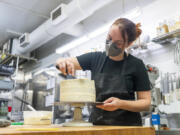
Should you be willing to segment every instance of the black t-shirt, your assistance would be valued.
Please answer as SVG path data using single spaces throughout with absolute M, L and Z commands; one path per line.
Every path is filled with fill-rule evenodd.
M 124 59 L 120 61 L 114 61 L 108 57 L 106 56 L 104 52 L 93 52 L 85 54 L 84 54 L 77 57 L 77 59 L 79 63 L 83 70 L 91 70 L 92 74 L 92 80 L 97 72 L 107 73 L 112 75 L 113 74 L 120 74 L 121 72 L 124 61 L 127 60 L 126 63 L 125 72 L 124 74 L 131 77 L 133 81 L 133 91 L 146 91 L 151 89 L 150 83 L 146 69 L 144 64 L 143 61 L 129 54 L 126 59 Z M 103 64 L 102 70 L 100 70 L 102 65 Z M 105 58 L 105 62 L 104 60 Z

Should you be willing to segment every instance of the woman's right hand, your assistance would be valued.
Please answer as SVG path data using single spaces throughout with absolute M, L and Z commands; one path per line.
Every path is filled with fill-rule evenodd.
M 75 74 L 75 70 L 80 69 L 81 69 L 81 68 L 78 61 L 77 62 L 77 58 L 61 58 L 57 60 L 56 63 L 56 67 L 65 75 L 69 74 L 70 75 L 74 76 Z

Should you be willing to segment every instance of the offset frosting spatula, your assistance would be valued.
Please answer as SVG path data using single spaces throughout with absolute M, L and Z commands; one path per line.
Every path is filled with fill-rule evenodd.
M 63 77 L 67 79 L 75 79 L 77 78 L 73 76 L 68 74 L 66 75 L 62 74 L 64 73 L 59 73 L 59 76 Z M 56 66 L 56 67 L 59 71 L 59 66 L 57 65 Z M 66 70 L 67 72 L 67 69 Z

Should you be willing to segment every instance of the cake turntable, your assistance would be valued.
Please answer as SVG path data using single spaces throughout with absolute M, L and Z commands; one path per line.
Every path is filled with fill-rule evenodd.
M 54 105 L 56 106 L 69 104 L 70 105 L 73 107 L 74 107 L 74 113 L 73 120 L 69 122 L 64 123 L 63 126 L 69 127 L 72 126 L 78 126 L 76 127 L 83 126 L 93 126 L 93 124 L 89 122 L 83 120 L 82 117 L 82 110 L 84 106 L 89 105 L 101 105 L 104 103 L 102 102 L 55 102 Z

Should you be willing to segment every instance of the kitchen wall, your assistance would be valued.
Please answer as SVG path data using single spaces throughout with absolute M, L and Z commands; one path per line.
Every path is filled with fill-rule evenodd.
M 138 17 L 132 20 L 137 23 L 137 22 L 141 22 L 142 26 L 143 34 L 141 35 L 150 35 L 150 38 L 156 37 L 156 26 L 158 21 L 163 19 L 167 19 L 173 16 L 179 14 L 180 16 L 179 4 L 180 6 L 180 1 L 178 0 L 170 0 L 172 1 L 166 0 L 156 0 L 147 6 L 143 7 L 141 7 L 141 15 Z M 167 72 L 172 73 L 176 72 L 180 70 L 180 67 L 175 64 L 174 61 L 174 50 L 175 44 L 176 43 L 163 45 L 157 44 L 151 42 L 149 43 L 148 44 L 148 49 L 141 52 L 136 55 L 143 60 L 145 64 L 151 64 L 159 68 L 159 69 L 161 73 L 165 73 Z M 104 45 L 107 33 L 103 33 L 94 39 L 90 40 L 76 48 L 75 48 L 68 52 L 71 56 L 76 56 L 87 52 L 90 51 L 104 50 Z M 169 105 L 160 105 L 160 109 L 165 112 L 180 112 L 180 109 L 176 109 L 180 107 L 180 101 L 175 101 Z M 156 87 L 160 87 L 159 83 L 158 82 L 156 86 Z M 160 80 L 158 78 L 157 82 Z
M 151 39 L 156 36 L 156 26 L 158 21 L 163 19 L 167 19 L 177 14 L 179 14 L 180 16 L 179 4 L 180 6 L 180 1 L 178 0 L 155 0 L 151 2 L 153 3 L 145 4 L 144 6 L 144 4 L 140 2 L 137 6 L 141 6 L 140 10 L 141 14 L 136 18 L 131 19 L 136 23 L 141 22 L 143 32 L 141 38 L 142 40 L 144 35 L 149 35 Z M 174 64 L 173 56 L 174 52 L 174 44 L 161 45 L 157 44 L 150 42 L 152 43 L 148 43 L 148 49 L 140 52 L 136 55 L 143 60 L 145 64 L 151 64 L 158 67 L 160 71 L 164 73 L 169 72 L 171 73 L 176 72 L 180 69 L 176 64 Z M 107 33 L 108 32 L 106 32 L 89 41 L 88 41 L 77 47 L 70 50 L 62 55 L 63 54 L 55 54 L 55 53 L 48 57 L 41 60 L 40 63 L 35 65 L 34 69 L 42 68 L 54 63 L 56 58 L 63 57 L 67 57 L 71 56 L 71 57 L 75 56 L 91 51 L 103 51 L 104 49 L 104 45 Z M 165 109 L 165 111 L 171 110 L 175 112 L 176 111 L 180 112 L 180 110 L 173 110 L 176 108 L 179 108 L 180 102 L 176 102 L 172 105 L 168 105 L 161 107 L 161 108 Z M 157 87 L 161 87 L 158 84 Z M 32 68 L 29 69 L 32 70 Z
M 160 20 L 164 19 L 169 18 L 179 13 L 180 16 L 179 4 L 180 6 L 180 1 L 178 0 L 171 0 L 173 1 L 165 0 L 156 0 L 147 6 L 143 7 L 142 5 L 141 9 L 141 13 L 140 16 L 132 20 L 137 23 L 137 22 L 141 22 L 142 26 L 141 28 L 143 32 L 142 36 L 146 35 L 150 35 L 150 38 L 156 37 L 156 23 Z M 145 63 L 150 63 L 156 66 L 163 72 L 175 72 L 179 70 L 179 67 L 172 62 L 174 61 L 173 57 L 175 44 L 170 44 L 162 45 L 153 43 L 149 43 L 148 46 L 148 50 L 143 53 L 138 54 L 138 58 L 139 57 L 144 60 Z M 104 50 L 104 45 L 107 33 L 104 33 L 93 39 L 84 43 L 78 47 L 74 48 L 70 51 L 68 53 L 72 56 L 80 55 L 81 54 L 89 51 L 100 50 Z

